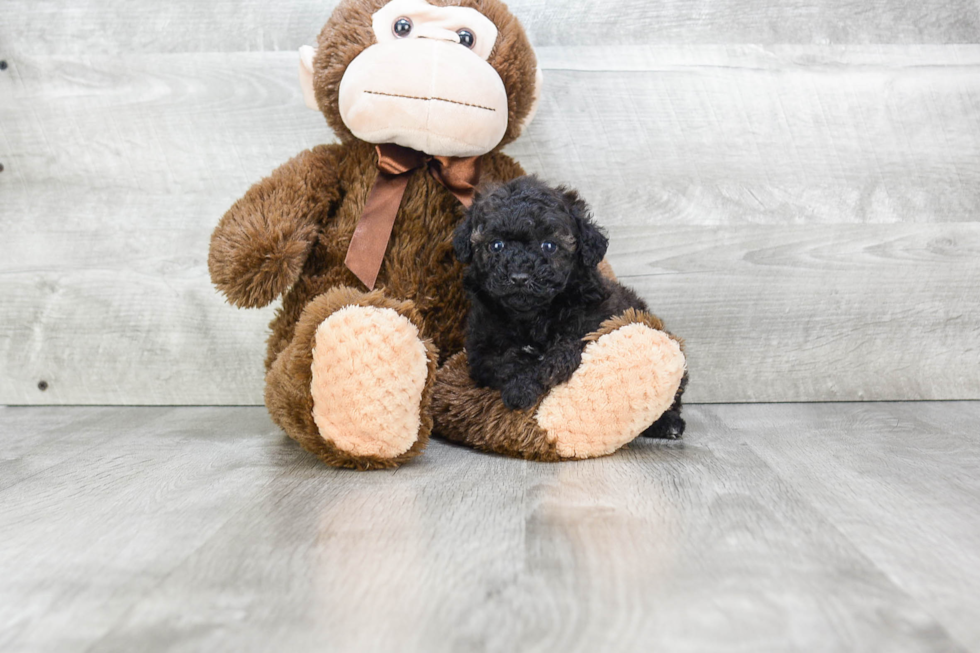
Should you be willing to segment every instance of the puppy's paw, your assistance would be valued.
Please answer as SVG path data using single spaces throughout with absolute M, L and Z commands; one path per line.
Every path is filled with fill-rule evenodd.
M 554 349 L 545 359 L 543 369 L 550 386 L 555 386 L 567 382 L 581 363 L 583 343 L 580 339 L 573 342 L 566 342 Z
M 502 400 L 506 407 L 512 410 L 525 410 L 533 406 L 544 393 L 544 388 L 538 383 L 533 381 L 522 379 L 517 379 L 505 385 L 502 391 Z
M 655 422 L 640 434 L 644 437 L 675 440 L 682 437 L 686 426 L 685 422 L 676 410 L 668 410 Z

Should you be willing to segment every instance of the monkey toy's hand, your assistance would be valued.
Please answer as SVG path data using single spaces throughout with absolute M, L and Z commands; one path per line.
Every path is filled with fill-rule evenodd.
M 208 264 L 213 283 L 234 305 L 251 308 L 265 306 L 282 294 L 297 280 L 319 231 L 318 226 L 323 217 L 331 212 L 340 193 L 335 164 L 338 145 L 316 147 L 301 154 L 274 171 L 272 175 L 256 184 L 225 214 L 212 235 Z
M 545 387 L 535 379 L 533 375 L 527 374 L 521 374 L 505 382 L 502 392 L 502 400 L 506 407 L 512 410 L 524 410 L 532 407 L 545 392 Z

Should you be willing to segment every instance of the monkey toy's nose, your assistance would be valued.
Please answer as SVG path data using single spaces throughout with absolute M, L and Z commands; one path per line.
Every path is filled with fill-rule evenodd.
M 527 273 L 520 272 L 522 273 L 512 273 L 510 276 L 511 281 L 517 285 L 525 285 L 531 276 Z

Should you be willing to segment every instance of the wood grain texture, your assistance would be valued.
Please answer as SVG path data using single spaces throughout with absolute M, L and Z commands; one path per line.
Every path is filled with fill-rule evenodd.
M 705 410 L 710 422 L 726 424 L 783 478 L 787 480 L 877 566 L 946 626 L 954 637 L 972 650 L 980 649 L 980 626 L 975 618 L 980 606 L 973 597 L 980 582 L 980 488 L 975 481 L 980 462 L 976 404 L 905 403 L 886 405 L 856 405 L 770 406 L 754 411 L 749 406 L 721 406 Z M 792 437 L 793 424 L 806 425 L 802 437 Z
M 907 398 L 970 398 L 980 394 L 980 310 L 974 296 L 980 281 L 980 224 L 750 227 L 623 227 L 612 229 L 610 258 L 622 280 L 637 289 L 672 329 L 686 337 L 693 381 L 689 391 L 693 401 L 889 400 Z M 223 305 L 207 284 L 203 250 L 182 269 L 180 240 L 158 252 L 147 252 L 134 279 L 120 281 L 98 263 L 114 254 L 98 243 L 82 241 L 91 258 L 65 260 L 57 248 L 41 261 L 43 274 L 4 275 L 8 290 L 5 314 L 17 328 L 8 328 L 6 388 L 16 402 L 169 404 L 208 402 L 261 402 L 263 324 L 269 312 L 236 311 Z M 44 394 L 35 387 L 42 378 L 50 385 Z M 93 306 L 97 307 L 98 328 L 92 326 Z
M 0 447 L 11 439 L 36 443 L 18 455 L 35 473 L 0 490 L 0 647 L 11 652 L 134 651 L 488 651 L 980 651 L 973 615 L 980 607 L 974 588 L 980 563 L 975 554 L 980 492 L 975 473 L 977 403 L 922 404 L 690 406 L 687 440 L 677 443 L 639 442 L 607 459 L 547 465 L 495 457 L 434 441 L 424 456 L 396 471 L 361 473 L 326 468 L 281 437 L 260 408 L 94 409 L 0 408 Z
M 980 210 L 980 129 L 980 46 L 943 47 L 775 48 L 707 46 L 576 50 L 558 47 L 541 55 L 547 76 L 541 111 L 528 132 L 507 150 L 532 171 L 578 186 L 606 223 L 650 222 L 685 224 L 973 221 Z M 0 79 L 6 171 L 0 179 L 12 213 L 35 205 L 63 211 L 92 192 L 97 203 L 109 189 L 122 204 L 152 210 L 153 193 L 174 195 L 177 202 L 195 192 L 230 202 L 260 177 L 304 148 L 333 139 L 321 116 L 304 108 L 295 78 L 296 56 L 285 54 L 144 55 L 124 58 L 44 58 L 15 62 Z M 165 201 L 146 221 L 175 220 Z
M 624 283 L 634 286 L 671 328 L 686 338 L 693 401 L 800 401 L 934 399 L 969 399 L 980 394 L 980 304 L 975 300 L 980 281 L 980 223 L 947 225 L 743 226 L 727 228 L 625 228 L 612 230 L 611 261 Z
M 614 264 L 690 344 L 695 376 L 689 395 L 696 401 L 978 398 L 975 287 L 977 283 L 975 222 L 980 212 L 980 46 L 854 46 L 542 48 L 547 83 L 541 111 L 531 130 L 508 150 L 531 171 L 580 188 L 612 235 Z M 301 150 L 332 138 L 321 116 L 303 108 L 289 52 L 25 58 L 16 60 L 0 77 L 0 248 L 0 368 L 0 403 L 248 404 L 261 402 L 261 351 L 270 311 L 244 312 L 225 307 L 206 279 L 206 250 L 210 232 L 220 215 L 249 185 Z
M 0 561 L 4 581 L 0 586 L 0 648 L 6 651 L 84 650 L 123 617 L 135 600 L 146 594 L 213 535 L 237 510 L 229 502 L 247 501 L 271 480 L 303 459 L 293 448 L 283 448 L 279 431 L 259 414 L 225 412 L 224 434 L 212 433 L 215 426 L 200 409 L 152 409 L 92 413 L 91 409 L 66 409 L 81 418 L 59 430 L 36 431 L 25 423 L 43 417 L 4 408 L 0 443 L 25 431 L 33 431 L 33 447 L 21 450 L 16 464 L 36 471 L 5 487 L 0 512 L 5 537 L 0 542 Z
M 545 53 L 546 85 L 539 121 L 508 150 L 530 170 L 579 188 L 606 224 L 811 224 L 975 221 L 980 211 L 980 129 L 980 47 L 896 48 L 707 47 L 558 50 Z
M 507 4 L 523 23 L 535 46 L 658 43 L 804 43 L 808 44 L 905 43 L 976 43 L 980 38 L 980 12 L 971 0 L 926 0 L 917 3 L 905 0 L 869 3 L 858 0 L 796 0 L 778 3 L 765 0 L 722 0 L 708 4 L 675 1 L 652 3 L 641 0 L 619 0 L 611 11 L 608 4 L 586 0 L 574 0 L 557 3 L 546 0 L 511 0 Z M 118 54 L 132 52 L 214 52 L 295 50 L 302 44 L 311 44 L 336 4 L 335 0 L 293 2 L 287 5 L 249 0 L 218 0 L 204 5 L 188 0 L 159 3 L 129 0 L 109 0 L 97 3 L 62 0 L 5 0 L 0 20 L 0 45 L 8 54 Z
M 125 414 L 114 408 L 100 407 L 89 407 L 68 411 L 48 410 L 38 411 L 27 429 L 22 422 L 12 418 L 15 414 L 3 407 L 0 412 L 0 490 L 20 482 L 50 467 L 71 457 L 70 448 L 60 444 L 70 439 L 74 443 L 87 441 L 91 444 L 98 442 L 106 425 L 112 428 L 112 420 Z

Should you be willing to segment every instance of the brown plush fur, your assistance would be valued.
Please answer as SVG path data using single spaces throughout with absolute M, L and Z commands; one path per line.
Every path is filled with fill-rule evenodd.
M 440 353 L 443 357 L 463 349 L 464 319 L 469 307 L 461 285 L 462 271 L 453 254 L 451 240 L 454 228 L 462 218 L 463 206 L 423 169 L 413 173 L 395 224 L 374 292 L 360 296 L 351 288 L 364 288 L 343 263 L 346 250 L 375 177 L 374 147 L 356 140 L 344 149 L 346 155 L 337 159 L 336 175 L 340 183 L 342 201 L 317 225 L 301 275 L 294 281 L 272 323 L 267 352 L 266 404 L 273 418 L 292 438 L 330 465 L 363 469 L 395 466 L 421 452 L 433 422 L 425 409 L 418 443 L 407 454 L 391 460 L 350 456 L 328 445 L 320 437 L 311 416 L 312 400 L 309 393 L 312 338 L 318 324 L 345 303 L 393 308 L 410 319 L 430 342 L 430 365 L 434 368 Z M 502 181 L 524 174 L 518 165 L 503 154 L 484 156 L 484 177 Z M 323 293 L 335 292 L 338 287 L 347 289 L 343 300 L 324 303 Z M 342 146 L 317 147 L 312 154 L 327 157 Z M 433 380 L 431 373 L 425 391 L 428 398 Z M 269 211 L 285 222 L 288 216 Z M 323 206 L 306 208 L 313 214 Z M 263 190 L 269 179 L 256 187 Z M 251 190 L 241 202 L 248 202 Z
M 454 257 L 451 240 L 453 231 L 462 218 L 464 206 L 425 170 L 413 172 L 398 214 L 376 284 L 386 297 L 412 300 L 421 317 L 420 330 L 424 336 L 432 339 L 443 358 L 463 348 L 464 324 L 461 318 L 469 309 L 462 287 L 462 268 Z M 293 338 L 293 329 L 307 303 L 318 295 L 338 286 L 364 287 L 343 263 L 350 240 L 361 214 L 376 173 L 374 147 L 358 140 L 343 148 L 347 155 L 340 159 L 337 171 L 343 199 L 318 227 L 301 275 L 283 299 L 283 304 L 271 326 L 273 333 L 269 340 L 267 366 Z M 503 181 L 522 175 L 524 170 L 506 155 L 492 154 L 484 156 L 483 178 Z
M 212 280 L 235 306 L 261 307 L 284 295 L 271 327 L 266 356 L 266 404 L 274 420 L 296 441 L 328 464 L 363 469 L 395 466 L 423 451 L 433 422 L 428 407 L 438 359 L 462 350 L 467 302 L 461 284 L 462 271 L 453 254 L 451 235 L 464 214 L 462 204 L 423 168 L 412 172 L 374 291 L 369 294 L 344 264 L 347 248 L 377 174 L 375 147 L 354 138 L 340 118 L 337 102 L 338 85 L 349 62 L 374 41 L 370 17 L 386 0 L 342 0 L 319 37 L 314 80 L 319 105 L 343 144 L 318 146 L 295 157 L 254 186 L 223 217 L 212 236 L 209 265 Z M 321 439 L 313 419 L 310 389 L 313 338 L 318 324 L 346 303 L 392 308 L 412 321 L 427 341 L 430 373 L 424 389 L 421 426 L 416 444 L 401 457 L 385 459 L 349 455 Z M 463 5 L 477 8 L 498 25 L 499 39 L 489 61 L 502 77 L 510 102 L 509 129 L 497 149 L 482 158 L 483 182 L 503 182 L 525 174 L 518 164 L 497 150 L 519 134 L 521 122 L 532 106 L 536 60 L 521 26 L 498 0 L 464 0 Z M 437 0 L 431 4 L 458 4 Z
M 299 444 L 329 465 L 362 469 L 395 467 L 423 451 L 435 419 L 446 436 L 489 451 L 542 460 L 560 460 L 554 445 L 528 412 L 507 411 L 496 392 L 472 387 L 464 355 L 455 356 L 437 373 L 437 364 L 462 351 L 468 303 L 462 288 L 462 267 L 454 258 L 451 235 L 463 216 L 463 205 L 425 170 L 412 171 L 374 291 L 368 293 L 344 264 L 347 248 L 377 174 L 375 147 L 354 138 L 340 118 L 336 93 L 345 68 L 374 38 L 369 17 L 387 0 L 342 0 L 320 35 L 313 82 L 320 108 L 343 143 L 319 146 L 297 156 L 251 188 L 222 218 L 212 236 L 209 267 L 214 284 L 238 307 L 261 307 L 284 295 L 273 322 L 267 348 L 265 401 L 271 416 Z M 311 371 L 316 330 L 323 320 L 345 305 L 391 308 L 418 327 L 428 355 L 428 376 L 422 393 L 420 429 L 415 444 L 394 459 L 351 455 L 321 438 L 312 415 Z M 519 165 L 498 150 L 516 138 L 533 104 L 536 60 L 522 28 L 499 0 L 429 0 L 434 4 L 456 4 L 476 8 L 496 23 L 500 35 L 489 60 L 503 80 L 509 99 L 509 127 L 499 146 L 482 158 L 483 183 L 502 183 L 525 174 Z
M 436 435 L 481 450 L 513 457 L 550 462 L 562 460 L 554 444 L 548 441 L 547 433 L 540 428 L 534 418 L 535 407 L 526 411 L 513 411 L 506 408 L 501 400 L 500 391 L 477 387 L 470 376 L 466 352 L 461 352 L 449 359 L 438 371 L 432 406 Z
M 635 323 L 641 323 L 655 330 L 664 331 L 673 340 L 677 342 L 683 353 L 685 348 L 684 340 L 666 331 L 663 321 L 657 316 L 630 308 L 621 315 L 613 317 L 603 322 L 599 329 L 583 338 L 586 343 L 595 341 L 604 335 L 611 333 L 624 326 Z
M 326 220 L 339 199 L 338 166 L 343 151 L 337 146 L 320 146 L 310 151 L 303 152 L 276 170 L 274 174 L 254 185 L 244 197 L 236 202 L 220 221 L 212 237 L 208 261 L 211 278 L 215 285 L 235 306 L 253 308 L 267 305 L 287 290 L 298 278 L 316 235 L 317 226 Z

